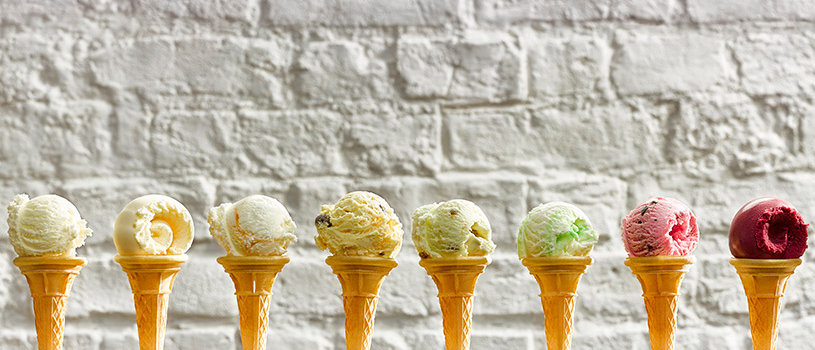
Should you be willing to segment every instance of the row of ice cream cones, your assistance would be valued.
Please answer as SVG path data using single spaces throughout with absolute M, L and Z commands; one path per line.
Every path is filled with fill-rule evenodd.
M 175 278 L 187 256 L 155 257 L 134 257 L 118 256 L 117 260 L 127 274 L 134 296 L 140 345 L 140 349 L 162 350 L 167 317 L 167 307 Z M 397 264 L 394 259 L 369 257 L 329 257 L 326 261 L 340 280 L 346 318 L 345 329 L 348 349 L 370 349 L 379 290 L 384 278 Z M 36 329 L 41 350 L 61 349 L 65 306 L 74 279 L 86 262 L 80 258 L 16 258 L 15 263 L 28 280 L 34 302 Z M 227 256 L 217 259 L 232 279 L 236 290 L 240 319 L 240 330 L 243 349 L 265 349 L 270 301 L 276 276 L 290 259 L 286 257 L 238 257 Z M 558 258 L 526 258 L 523 263 L 538 282 L 544 314 L 547 349 L 569 349 L 573 327 L 573 318 L 578 282 L 593 260 L 587 257 L 562 257 Z M 490 261 L 487 257 L 424 259 L 420 263 L 436 283 L 442 314 L 446 349 L 468 349 L 476 281 Z M 627 258 L 626 263 L 641 282 L 647 314 L 652 349 L 673 349 L 676 329 L 676 316 L 680 284 L 695 259 L 686 257 Z M 775 349 L 781 298 L 784 294 L 787 280 L 801 261 L 797 259 L 778 260 L 732 259 L 748 297 L 751 332 L 755 349 Z
M 374 193 L 357 191 L 346 194 L 335 205 L 324 205 L 315 221 L 317 247 L 333 254 L 325 260 L 342 284 L 347 350 L 369 350 L 380 285 L 397 263 L 394 258 L 402 246 L 402 226 L 389 203 Z M 141 350 L 163 350 L 170 292 L 192 242 L 193 223 L 188 210 L 174 199 L 160 195 L 147 195 L 134 200 L 118 215 L 112 236 L 119 255 L 115 256 L 129 280 L 134 299 Z M 275 278 L 289 260 L 285 255 L 288 245 L 298 239 L 293 235 L 295 225 L 284 206 L 272 198 L 254 194 L 234 204 L 228 202 L 209 210 L 210 232 L 228 254 L 218 259 L 235 284 L 243 349 L 265 349 L 271 293 Z M 457 199 L 418 207 L 414 212 L 412 239 L 424 268 L 437 286 L 447 350 L 469 350 L 476 280 L 485 271 L 495 247 L 486 215 L 471 201 Z M 9 237 L 20 257 L 14 261 L 28 280 L 34 302 L 36 328 L 41 350 L 61 350 L 65 305 L 72 282 L 86 261 L 75 256 L 75 250 L 90 233 L 73 205 L 56 195 L 41 196 L 31 200 L 20 194 L 9 206 Z M 652 349 L 669 350 L 674 348 L 679 289 L 683 278 L 696 259 L 689 254 L 696 248 L 699 235 L 696 219 L 688 207 L 673 198 L 655 197 L 639 205 L 622 219 L 623 241 L 629 256 L 625 261 L 642 285 Z M 775 350 L 781 297 L 806 245 L 806 225 L 789 203 L 765 197 L 742 208 L 731 226 L 731 261 L 742 280 L 749 303 L 754 349 Z M 570 349 L 577 284 L 593 260 L 588 255 L 597 241 L 597 233 L 584 213 L 572 204 L 552 202 L 535 207 L 519 226 L 518 256 L 539 284 L 548 349 Z M 57 239 L 57 251 L 40 242 Z

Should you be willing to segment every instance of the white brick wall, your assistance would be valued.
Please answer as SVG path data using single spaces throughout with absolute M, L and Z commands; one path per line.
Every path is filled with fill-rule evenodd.
M 574 349 L 648 349 L 644 309 L 637 282 L 624 265 L 618 225 L 621 216 L 640 201 L 658 193 L 688 202 L 698 216 L 702 235 L 695 264 L 683 285 L 676 349 L 750 349 L 747 306 L 734 270 L 727 263 L 727 230 L 732 214 L 746 201 L 765 194 L 787 198 L 810 220 L 815 216 L 815 65 L 815 4 L 805 0 L 740 1 L 598 0 L 396 0 L 392 1 L 268 0 L 97 1 L 0 0 L 0 200 L 9 201 L 15 193 L 59 193 L 75 203 L 96 233 L 79 253 L 91 260 L 78 279 L 68 308 L 66 350 L 137 349 L 132 300 L 124 274 L 112 259 L 115 252 L 110 234 L 116 214 L 131 199 L 151 191 L 175 196 L 189 207 L 196 222 L 196 239 L 171 299 L 167 349 L 239 349 L 236 309 L 231 282 L 214 259 L 224 253 L 207 234 L 205 214 L 212 205 L 262 192 L 286 203 L 298 225 L 299 242 L 291 247 L 291 261 L 275 283 L 269 349 L 344 349 L 340 286 L 313 242 L 313 222 L 320 204 L 334 202 L 346 191 L 361 189 L 379 192 L 393 205 L 409 232 L 411 211 L 421 204 L 458 197 L 473 200 L 485 210 L 494 226 L 497 253 L 478 286 L 472 349 L 544 349 L 544 335 L 537 286 L 515 257 L 514 232 L 527 210 L 544 201 L 565 200 L 583 207 L 603 235 L 594 254 L 596 261 L 580 285 Z M 383 285 L 373 349 L 443 349 L 436 290 L 407 238 L 399 265 Z M 25 280 L 11 263 L 14 255 L 4 234 L 0 234 L 0 349 L 35 349 L 32 311 Z M 781 348 L 805 348 L 815 341 L 815 312 L 813 252 L 790 281 L 782 315 Z

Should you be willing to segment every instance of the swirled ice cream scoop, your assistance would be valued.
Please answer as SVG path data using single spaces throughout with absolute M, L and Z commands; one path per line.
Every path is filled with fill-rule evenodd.
M 403 232 L 401 223 L 391 207 L 383 198 L 373 193 L 361 191 L 357 191 L 346 194 L 334 205 L 322 205 L 321 214 L 314 220 L 318 234 L 315 238 L 316 245 L 322 250 L 328 249 L 333 255 L 344 256 L 379 256 L 391 258 L 398 254 L 401 247 Z
M 113 232 L 114 242 L 120 255 L 179 255 L 185 253 L 191 246 L 193 239 L 194 225 L 189 211 L 178 201 L 170 197 L 162 195 L 146 195 L 133 200 L 117 216 Z
M 517 239 L 519 258 L 536 257 L 587 256 L 591 251 L 598 240 L 598 233 L 593 228 L 586 214 L 574 205 L 562 202 L 551 202 L 538 206 L 530 211 L 525 219 L 521 222 Z
M 30 199 L 26 194 L 19 194 L 11 201 L 8 207 L 8 220 L 10 241 L 16 253 L 20 256 L 75 256 L 75 250 L 84 244 L 85 239 L 90 236 L 92 232 L 87 226 L 87 222 L 83 220 L 75 206 L 66 199 L 56 195 L 43 195 Z
M 236 203 L 224 203 L 217 207 L 211 208 L 208 217 L 210 232 L 226 250 L 228 255 L 239 256 L 268 256 L 285 254 L 289 244 L 296 241 L 294 233 L 296 226 L 285 207 L 276 199 L 261 195 L 252 195 L 241 200 Z
M 484 256 L 493 252 L 496 246 L 491 240 L 491 229 L 488 219 L 481 209 L 470 201 L 458 199 L 422 206 L 414 210 L 413 217 L 412 239 L 421 258 L 457 257 L 466 256 Z
M 696 221 L 696 217 L 686 205 L 678 200 L 671 198 L 656 197 L 643 202 L 622 219 L 622 237 L 627 251 L 631 257 L 657 256 L 681 256 L 690 255 L 697 245 L 699 238 L 699 232 Z

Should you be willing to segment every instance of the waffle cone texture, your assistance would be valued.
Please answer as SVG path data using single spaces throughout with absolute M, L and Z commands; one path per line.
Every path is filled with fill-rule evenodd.
M 393 268 L 397 266 L 397 262 L 393 258 L 356 256 L 331 256 L 326 259 L 326 263 L 331 267 L 341 284 L 345 318 L 346 350 L 370 350 L 371 339 L 374 327 L 374 322 L 379 290 L 383 280 Z
M 247 350 L 261 350 L 266 349 L 269 311 L 272 293 L 272 288 L 277 275 L 290 259 L 284 256 L 225 256 L 217 259 L 231 278 L 235 287 L 235 293 L 238 303 L 242 349 Z
M 679 289 L 684 276 L 695 261 L 694 256 L 658 256 L 654 257 L 630 257 L 625 260 L 625 264 L 631 268 L 633 274 L 636 275 L 642 287 L 644 301 L 648 318 L 649 335 L 652 350 L 673 350 L 676 331 L 676 316 L 679 293 Z
M 540 288 L 540 294 L 544 315 L 544 322 L 547 346 L 548 350 L 566 350 L 570 349 L 573 330 L 573 316 L 577 287 L 581 277 L 592 262 L 591 257 L 533 257 L 521 259 L 523 264 L 536 279 Z
M 118 255 L 114 258 L 121 266 L 128 277 L 134 298 L 139 338 L 140 350 L 162 350 L 164 345 L 164 338 L 167 320 L 167 312 L 170 294 L 176 277 L 182 265 L 188 259 L 186 255 L 172 255 L 126 256 Z
M 438 258 L 421 259 L 419 263 L 432 278 L 438 289 L 438 296 L 442 313 L 446 350 L 468 350 L 472 323 L 472 315 L 474 291 L 478 277 L 484 272 L 485 268 L 490 262 L 489 257 L 446 257 Z
M 39 350 L 62 350 L 65 319 L 65 308 L 73 282 L 82 267 L 86 265 L 86 260 L 82 258 L 52 257 L 18 257 L 13 262 L 20 270 L 27 280 L 33 302 L 36 330 Z
M 776 350 L 781 302 L 789 278 L 794 272 L 795 268 L 801 264 L 801 259 L 749 259 L 731 258 L 730 262 L 735 268 L 741 279 L 748 302 L 751 332 L 754 350 Z

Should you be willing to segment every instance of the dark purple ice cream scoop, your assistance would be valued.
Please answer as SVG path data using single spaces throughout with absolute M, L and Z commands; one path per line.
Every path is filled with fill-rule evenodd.
M 794 259 L 802 256 L 807 247 L 807 226 L 798 212 L 789 202 L 776 198 L 767 197 L 755 199 L 746 204 L 736 213 L 731 224 L 729 234 L 730 250 L 734 257 L 738 258 L 759 259 Z

